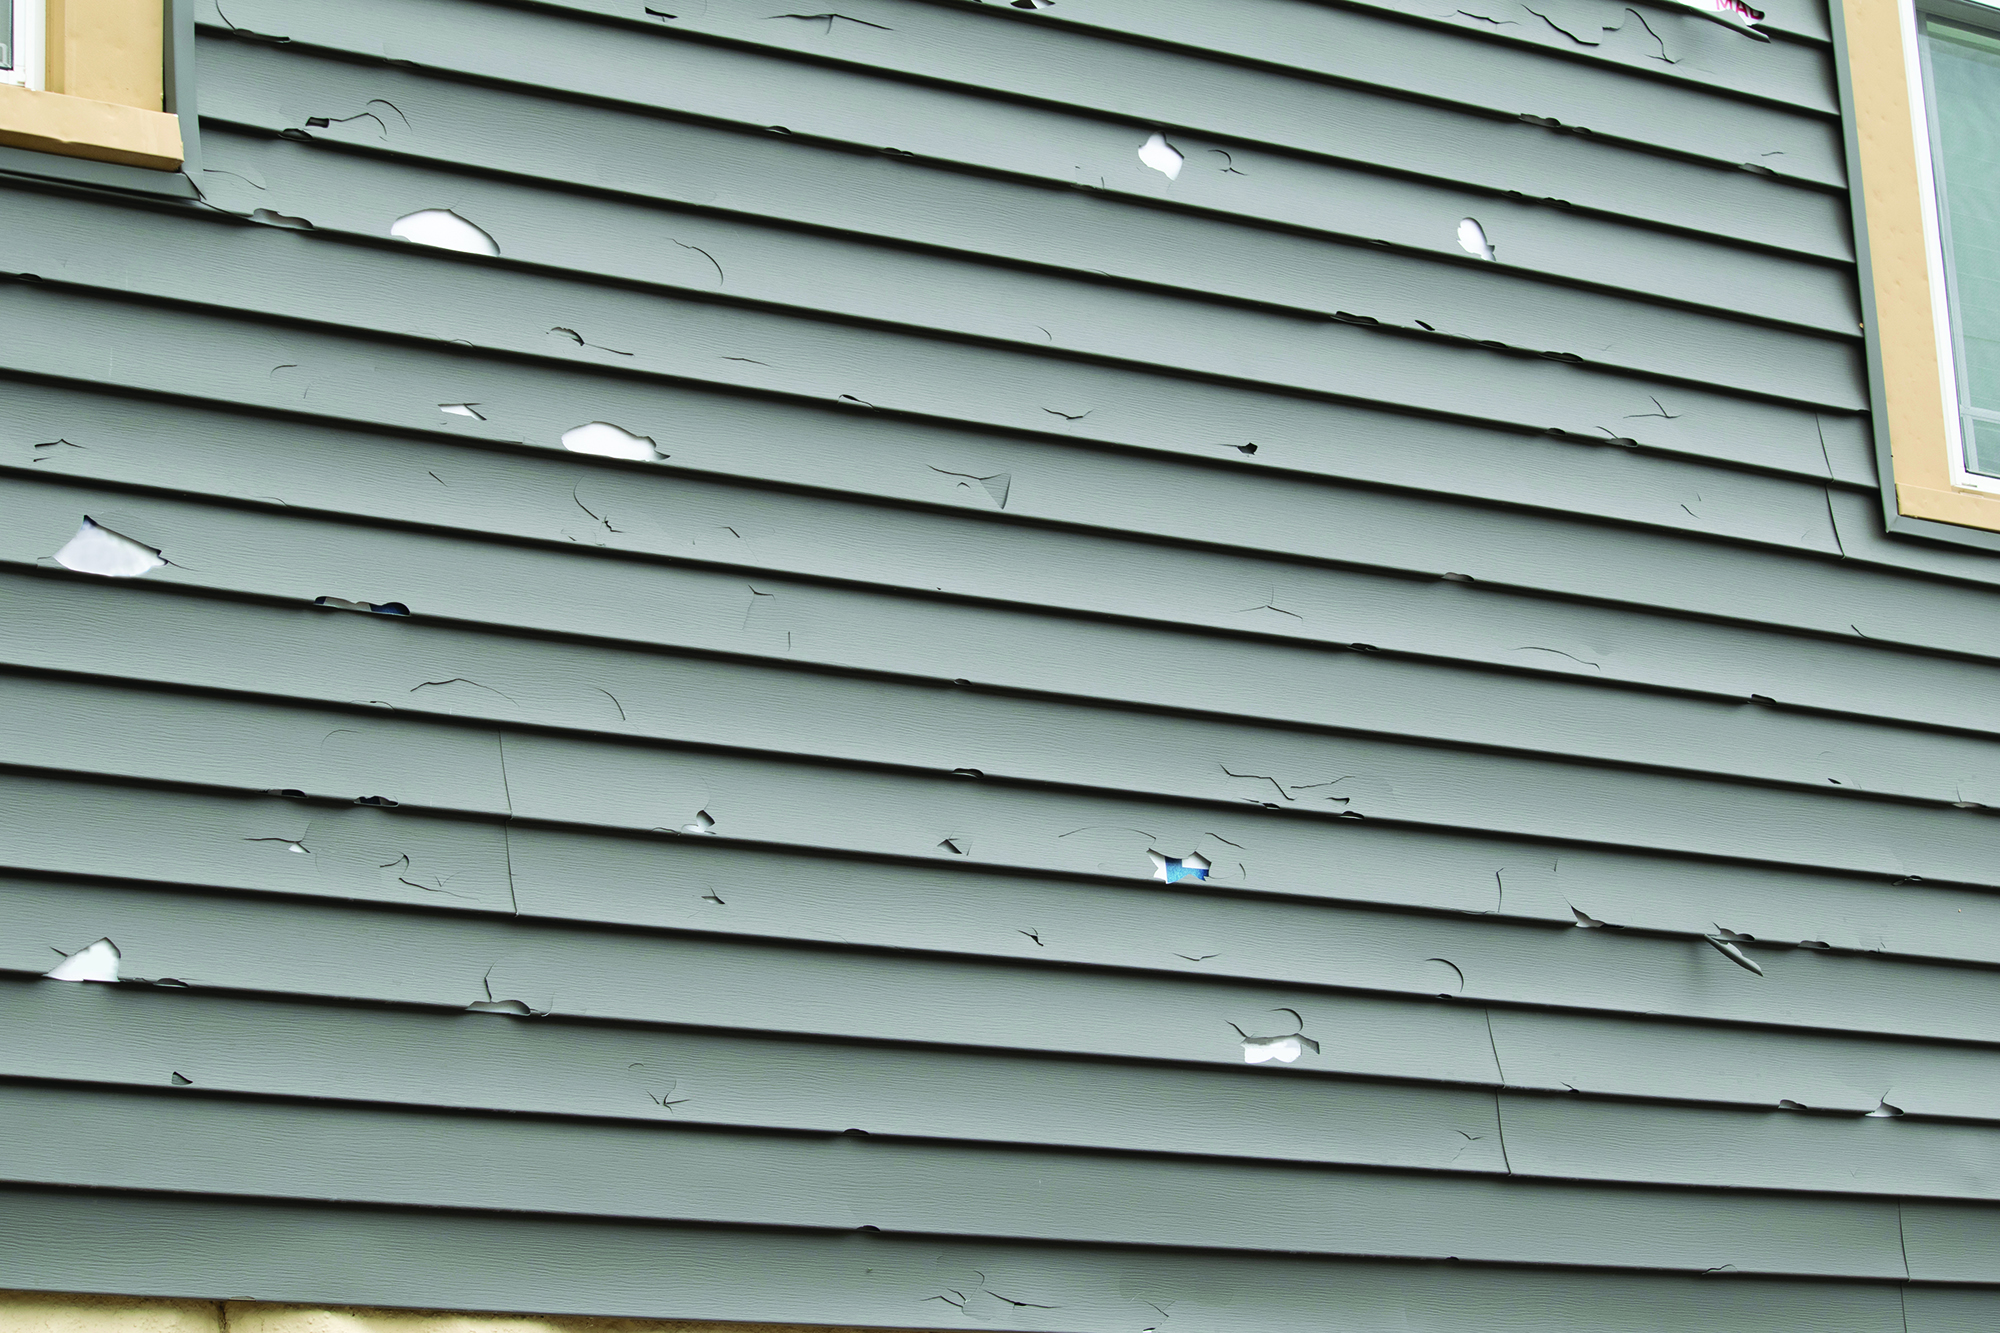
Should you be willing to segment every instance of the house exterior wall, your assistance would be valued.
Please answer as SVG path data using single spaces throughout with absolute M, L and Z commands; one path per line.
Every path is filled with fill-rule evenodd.
M 1773 0 L 1766 44 L 1666 2 L 1196 0 L 847 0 L 827 14 L 734 0 L 203 0 L 197 28 L 200 204 L 13 178 L 0 192 L 0 606 L 0 1033 L 0 1284 L 33 1292 L 186 1299 L 162 1320 L 224 1318 L 222 1301 L 862 1327 L 1052 1330 L 1947 1330 L 1991 1326 L 2000 1276 L 2000 822 L 2000 562 L 1882 535 L 1828 13 L 1810 0 Z M 75 572 L 54 559 L 87 518 L 167 561 L 131 579 Z M 42 976 L 102 938 L 119 951 L 117 986 Z

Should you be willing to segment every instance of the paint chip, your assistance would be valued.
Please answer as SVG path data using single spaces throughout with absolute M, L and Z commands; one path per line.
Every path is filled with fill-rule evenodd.
M 390 235 L 418 244 L 468 253 L 495 256 L 501 253 L 493 237 L 468 220 L 448 209 L 424 209 L 399 218 L 390 226 Z
M 254 221 L 267 225 L 288 229 L 308 231 L 315 229 L 309 220 L 302 217 L 282 214 L 267 208 L 257 208 L 250 214 Z
M 970 490 L 974 483 L 980 485 L 999 508 L 1005 509 L 1011 490 L 1011 474 L 1006 472 L 988 475 L 982 475 L 952 471 L 930 465 L 930 470 L 943 475 L 961 478 L 955 489 Z
M 115 983 L 119 981 L 120 952 L 108 938 L 102 938 L 69 956 L 43 975 L 46 979 L 62 981 Z
M 407 606 L 399 602 L 376 604 L 359 601 L 354 601 L 328 596 L 319 596 L 314 599 L 314 605 L 333 609 L 387 615 L 407 616 L 411 614 Z
M 1738 947 L 1738 942 L 1753 942 L 1754 937 L 1727 930 L 1716 924 L 1717 933 L 1704 936 L 1714 948 L 1739 966 L 1761 977 L 1764 973 L 1762 968 Z
M 103 526 L 85 515 L 77 533 L 53 556 L 58 564 L 73 571 L 108 577 L 127 578 L 141 576 L 167 563 L 161 552 Z
M 1150 849 L 1147 854 L 1155 866 L 1152 878 L 1171 884 L 1186 879 L 1207 880 L 1211 867 L 1211 862 L 1198 854 L 1191 854 L 1185 857 L 1172 857 Z
M 1170 180 L 1177 179 L 1185 160 L 1183 155 L 1166 141 L 1162 133 L 1154 132 L 1138 150 L 1138 156 L 1143 165 L 1167 176 Z
M 653 461 L 661 457 L 652 439 L 634 434 L 614 424 L 601 421 L 592 421 L 566 431 L 561 437 L 563 447 L 572 452 L 637 461 Z
M 1472 255 L 1490 261 L 1495 261 L 1495 253 L 1480 223 L 1475 218 L 1467 217 L 1459 222 L 1457 230 L 1457 242 L 1463 250 Z

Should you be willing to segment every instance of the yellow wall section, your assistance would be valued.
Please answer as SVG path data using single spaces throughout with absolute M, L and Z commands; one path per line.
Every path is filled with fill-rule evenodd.
M 1883 362 L 1886 402 L 1876 406 L 1887 417 L 1899 510 L 1904 515 L 2000 531 L 2000 496 L 1952 488 L 1945 413 L 1956 408 L 1943 401 L 1916 152 L 1916 127 L 1906 74 L 1904 36 L 1897 0 L 1843 0 L 1848 59 L 1854 100 L 1877 328 Z
M 26 1292 L 0 1292 L 0 1333 L 220 1333 L 219 1304 L 212 1302 Z
M 164 16 L 162 0 L 47 0 L 47 91 L 159 112 L 163 106 Z
M 276 1304 L 0 1291 L 0 1333 L 866 1333 L 858 1329 L 812 1326 L 576 1317 L 308 1307 Z

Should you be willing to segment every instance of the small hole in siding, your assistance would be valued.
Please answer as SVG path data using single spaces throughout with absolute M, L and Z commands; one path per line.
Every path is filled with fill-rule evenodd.
M 1461 248 L 1471 255 L 1490 261 L 1495 260 L 1495 251 L 1481 225 L 1476 219 L 1468 217 L 1461 220 L 1457 229 L 1457 240 Z
M 530 1016 L 533 1012 L 525 1003 L 517 999 L 495 999 L 490 984 L 491 967 L 482 978 L 482 988 L 485 998 L 467 1004 L 467 1010 L 473 1012 L 506 1014 L 518 1016 Z
M 1163 134 L 1156 132 L 1138 149 L 1138 156 L 1143 165 L 1163 174 L 1171 180 L 1178 178 L 1184 161 L 1184 156 L 1164 139 Z
M 86 516 L 77 532 L 54 556 L 57 563 L 73 571 L 108 577 L 130 578 L 143 575 L 167 563 L 161 552 L 103 526 Z
M 92 943 L 72 954 L 66 955 L 62 961 L 43 975 L 47 979 L 62 981 L 115 983 L 119 981 L 120 951 L 107 937 Z
M 1153 878 L 1172 884 L 1186 879 L 1207 880 L 1212 864 L 1199 854 L 1191 854 L 1185 857 L 1172 857 L 1149 849 L 1147 854 L 1154 864 Z
M 501 250 L 492 236 L 465 218 L 448 209 L 424 209 L 399 218 L 390 226 L 390 235 L 422 245 L 481 255 L 498 256 Z
M 637 461 L 655 461 L 661 456 L 651 438 L 636 435 L 612 423 L 593 421 L 564 432 L 560 439 L 564 448 L 573 452 Z
M 1318 1055 L 1321 1047 L 1317 1041 L 1303 1034 L 1303 1019 L 1294 1009 L 1280 1009 L 1272 1012 L 1290 1015 L 1296 1020 L 1292 1032 L 1269 1036 L 1252 1036 L 1233 1023 L 1229 1024 L 1239 1037 L 1244 1061 L 1249 1064 L 1276 1063 L 1295 1063 L 1306 1050 Z

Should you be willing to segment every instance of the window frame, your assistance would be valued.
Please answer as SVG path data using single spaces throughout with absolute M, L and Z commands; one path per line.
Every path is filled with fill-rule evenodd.
M 12 67 L 7 70 L 0 70 L 0 82 L 35 89 L 41 89 L 45 82 L 45 58 L 46 0 L 11 0 L 11 22 L 7 38 L 12 49 Z
M 195 39 L 194 0 L 162 0 L 162 111 L 178 118 L 182 149 L 178 169 L 141 167 L 0 144 L 0 179 L 11 177 L 61 181 L 74 184 L 188 200 L 201 198 L 195 183 L 200 171 L 199 126 L 195 95 Z M 44 69 L 46 73 L 47 33 L 44 29 Z
M 1919 29 L 1923 14 L 2000 33 L 2000 8 L 1961 0 L 1842 0 L 1830 4 L 1870 386 L 1871 412 L 1886 529 L 1892 534 L 2000 551 L 2000 478 L 1979 479 L 1964 467 L 1957 387 L 1959 359 L 1948 298 L 1924 54 Z

